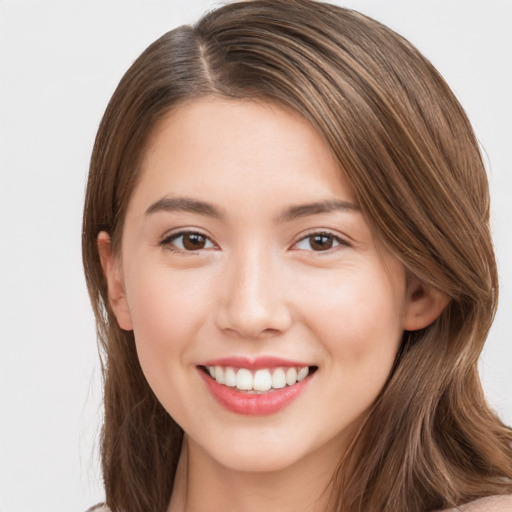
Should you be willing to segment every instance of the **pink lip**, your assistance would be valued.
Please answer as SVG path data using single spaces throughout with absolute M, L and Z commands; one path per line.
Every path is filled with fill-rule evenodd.
M 246 415 L 268 415 L 276 413 L 292 403 L 304 390 L 311 380 L 311 375 L 294 385 L 260 394 L 250 394 L 218 383 L 198 367 L 198 370 L 209 391 L 217 402 L 229 411 L 239 414 Z
M 265 368 L 284 367 L 293 367 L 300 368 L 312 365 L 302 362 L 287 360 L 270 356 L 265 356 L 263 357 L 252 358 L 242 357 L 229 357 L 212 360 L 201 363 L 200 366 L 228 366 L 236 368 L 246 368 L 250 370 L 256 370 Z

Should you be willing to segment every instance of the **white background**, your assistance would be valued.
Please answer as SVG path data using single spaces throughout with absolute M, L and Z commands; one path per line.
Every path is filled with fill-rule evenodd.
M 100 421 L 101 394 L 94 328 L 81 268 L 80 235 L 84 185 L 95 132 L 109 97 L 125 70 L 149 43 L 178 24 L 192 22 L 205 10 L 221 3 L 209 0 L 135 1 L 51 1 L 0 0 L 0 463 L 0 512 L 80 512 L 102 499 L 96 442 Z M 407 37 L 436 65 L 457 94 L 472 121 L 488 161 L 493 201 L 493 227 L 502 283 L 500 309 L 481 364 L 485 388 L 492 405 L 508 423 L 512 423 L 512 231 L 512 4 L 511 0 L 352 0 L 342 3 L 377 18 Z

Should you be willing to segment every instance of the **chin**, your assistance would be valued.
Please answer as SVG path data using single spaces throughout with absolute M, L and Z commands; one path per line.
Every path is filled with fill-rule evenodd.
M 248 473 L 267 473 L 283 471 L 295 465 L 300 459 L 296 454 L 292 455 L 283 453 L 272 453 L 271 450 L 264 449 L 260 446 L 257 450 L 230 451 L 229 454 L 225 452 L 216 457 L 217 462 L 232 471 Z

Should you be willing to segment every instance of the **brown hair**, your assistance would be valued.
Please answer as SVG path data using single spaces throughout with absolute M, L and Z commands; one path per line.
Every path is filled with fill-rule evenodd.
M 510 493 L 512 478 L 512 434 L 487 407 L 478 376 L 477 361 L 495 313 L 498 287 L 496 267 L 489 230 L 489 195 L 485 171 L 473 131 L 458 101 L 432 65 L 404 39 L 379 23 L 356 12 L 309 0 L 259 0 L 229 4 L 204 16 L 195 26 L 183 26 L 166 34 L 145 50 L 123 77 L 108 106 L 99 129 L 91 161 L 83 224 L 83 254 L 85 271 L 103 355 L 105 420 L 102 436 L 102 456 L 107 505 L 115 512 L 165 511 L 169 501 L 183 433 L 156 399 L 140 369 L 132 332 L 120 330 L 109 304 L 97 248 L 97 234 L 103 229 L 111 235 L 114 252 L 118 248 L 128 201 L 136 184 L 145 148 L 157 122 L 177 105 L 207 95 L 235 98 L 254 98 L 288 106 L 310 121 L 326 142 L 351 183 L 358 202 L 381 240 L 413 274 L 451 298 L 449 305 L 433 324 L 417 332 L 405 332 L 393 371 L 375 403 L 349 456 L 353 470 L 347 475 L 347 458 L 340 463 L 332 496 L 333 510 L 394 512 L 423 511 L 460 504 L 486 495 Z

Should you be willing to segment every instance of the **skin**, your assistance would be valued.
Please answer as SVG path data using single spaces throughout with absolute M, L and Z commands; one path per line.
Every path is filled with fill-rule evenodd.
M 419 329 L 434 321 L 444 305 L 439 295 L 408 274 L 398 259 L 379 246 L 367 220 L 356 204 L 350 185 L 332 158 L 327 146 L 309 123 L 290 110 L 275 105 L 210 97 L 180 106 L 167 116 L 156 130 L 144 161 L 142 175 L 129 202 L 119 255 L 112 253 L 108 233 L 100 233 L 98 243 L 111 303 L 121 328 L 134 331 L 138 353 L 145 376 L 161 403 L 185 431 L 185 442 L 169 511 L 326 511 L 329 479 L 389 375 L 404 329 Z M 279 413 L 262 416 L 245 416 L 225 410 L 208 392 L 196 366 L 210 359 L 235 356 L 255 357 L 263 355 L 290 359 L 319 367 L 301 395 Z M 221 216 L 195 212 L 158 209 L 162 199 L 179 197 L 211 203 Z M 327 200 L 344 202 L 355 207 L 308 213 L 293 219 L 282 215 L 293 207 Z M 186 251 L 183 237 L 169 237 L 185 230 L 205 235 L 203 248 Z M 314 234 L 326 233 L 323 246 L 312 244 Z

